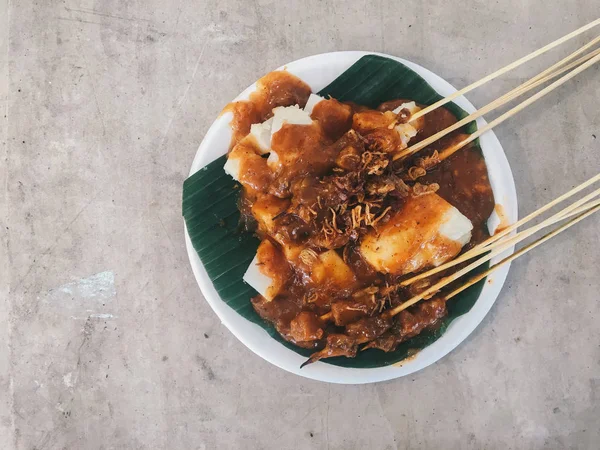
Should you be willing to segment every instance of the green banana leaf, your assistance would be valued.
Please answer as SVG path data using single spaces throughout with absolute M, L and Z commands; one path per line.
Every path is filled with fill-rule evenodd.
M 312 351 L 293 346 L 282 339 L 272 326 L 261 319 L 251 306 L 250 298 L 258 294 L 241 279 L 256 252 L 259 242 L 254 236 L 240 231 L 238 224 L 240 215 L 236 205 L 241 186 L 222 170 L 227 156 L 222 156 L 188 178 L 183 185 L 183 214 L 191 241 L 222 300 L 243 317 L 259 325 L 275 339 L 299 354 L 308 357 Z M 385 101 L 401 98 L 409 98 L 419 103 L 429 105 L 443 98 L 421 77 L 402 63 L 380 56 L 367 54 L 317 94 L 324 96 L 331 96 L 341 101 L 350 101 L 371 107 L 375 107 Z M 437 331 L 423 333 L 403 343 L 394 352 L 386 353 L 373 348 L 359 353 L 356 358 L 330 358 L 322 362 L 345 367 L 362 368 L 382 367 L 399 362 L 438 339 L 454 319 L 468 312 L 477 300 L 485 282 L 484 279 L 450 300 L 447 305 L 449 314 Z M 454 103 L 450 103 L 445 106 L 460 119 L 468 114 Z M 476 124 L 472 121 L 465 129 L 472 134 L 476 129 Z M 487 269 L 485 264 L 479 271 Z

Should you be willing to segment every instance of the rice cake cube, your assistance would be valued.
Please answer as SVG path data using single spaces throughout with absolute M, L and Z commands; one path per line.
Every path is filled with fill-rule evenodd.
M 360 251 L 365 260 L 377 271 L 397 275 L 403 275 L 429 267 L 435 267 L 454 258 L 471 239 L 472 223 L 457 209 L 434 192 L 416 197 L 409 197 L 401 208 L 390 216 L 388 221 L 367 233 L 361 241 Z
M 264 239 L 258 247 L 257 253 L 243 277 L 244 281 L 251 286 L 268 301 L 272 301 L 281 291 L 283 287 L 291 275 L 291 270 L 280 249 L 267 239 Z

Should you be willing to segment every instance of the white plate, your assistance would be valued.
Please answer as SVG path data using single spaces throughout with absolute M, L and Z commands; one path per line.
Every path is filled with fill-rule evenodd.
M 490 309 L 499 294 L 509 269 L 507 265 L 494 272 L 488 279 L 477 301 L 470 311 L 452 322 L 442 337 L 402 365 L 368 369 L 338 367 L 324 362 L 318 362 L 299 369 L 305 359 L 275 340 L 261 327 L 245 319 L 224 303 L 217 293 L 193 247 L 186 229 L 185 233 L 186 245 L 193 272 L 205 298 L 227 328 L 244 344 L 255 353 L 275 365 L 290 372 L 312 379 L 334 383 L 353 384 L 377 382 L 404 376 L 424 368 L 442 358 L 462 342 L 478 325 Z M 496 202 L 503 206 L 508 219 L 511 223 L 517 220 L 517 199 L 512 173 L 501 145 L 493 132 L 487 132 L 480 140 Z M 364 55 L 373 53 L 352 51 L 321 54 L 297 60 L 282 67 L 305 81 L 317 93 Z M 217 118 L 208 131 L 197 152 L 190 171 L 190 175 L 227 152 L 232 133 L 229 124 L 232 115 L 228 113 Z M 456 91 L 454 87 L 425 68 L 400 58 L 381 54 L 404 64 L 419 74 L 442 96 L 447 96 Z M 462 96 L 454 102 L 470 113 L 475 111 L 473 105 Z M 254 83 L 234 100 L 248 99 L 250 93 L 257 88 Z M 478 127 L 484 126 L 486 122 L 478 118 Z

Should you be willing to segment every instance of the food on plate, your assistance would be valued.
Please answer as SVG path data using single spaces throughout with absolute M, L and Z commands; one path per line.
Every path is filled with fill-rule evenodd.
M 224 170 L 242 185 L 239 203 L 243 226 L 262 241 L 243 279 L 259 293 L 251 301 L 258 314 L 273 325 L 282 337 L 297 346 L 315 350 L 307 363 L 334 356 L 353 357 L 365 348 L 391 352 L 402 342 L 426 330 L 435 330 L 447 313 L 444 290 L 396 315 L 386 313 L 444 276 L 444 271 L 405 288 L 399 284 L 406 278 L 446 262 L 489 237 L 486 222 L 495 205 L 483 155 L 477 147 L 467 147 L 444 160 L 439 157 L 445 148 L 464 138 L 465 131 L 458 129 L 414 155 L 394 161 L 394 155 L 458 121 L 448 109 L 441 107 L 421 117 L 410 119 L 425 106 L 411 99 L 396 99 L 372 108 L 314 94 L 304 82 L 286 71 L 276 71 L 262 78 L 248 100 L 232 103 L 224 110 L 232 113 L 232 144 Z

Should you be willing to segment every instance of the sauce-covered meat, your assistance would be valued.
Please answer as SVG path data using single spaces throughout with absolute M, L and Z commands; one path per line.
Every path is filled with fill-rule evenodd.
M 388 352 L 393 351 L 401 343 L 419 334 L 424 330 L 429 329 L 434 329 L 440 321 L 447 313 L 445 301 L 443 298 L 437 298 L 432 300 L 424 301 L 407 310 L 400 312 L 388 329 L 369 342 L 365 348 L 376 348 Z

